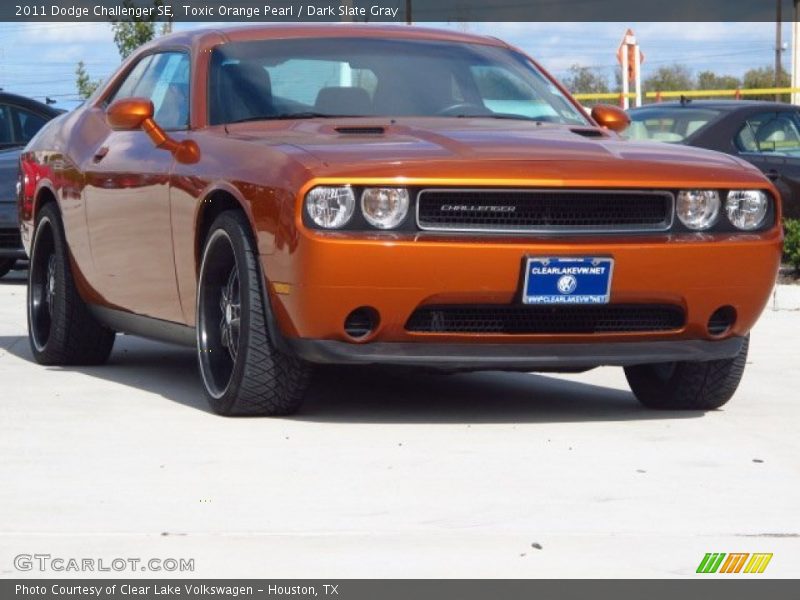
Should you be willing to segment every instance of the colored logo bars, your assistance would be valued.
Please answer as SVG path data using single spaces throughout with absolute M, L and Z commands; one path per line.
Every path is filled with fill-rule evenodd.
M 763 573 L 766 569 L 773 556 L 773 553 L 706 553 L 696 570 L 697 573 L 723 573 L 728 574 L 744 572 L 754 574 L 759 573 Z

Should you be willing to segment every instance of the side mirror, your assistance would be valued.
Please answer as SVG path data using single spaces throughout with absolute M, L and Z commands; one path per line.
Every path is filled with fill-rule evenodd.
M 142 130 L 148 135 L 156 146 L 172 153 L 179 162 L 186 163 L 194 163 L 198 161 L 200 156 L 199 146 L 192 140 L 184 140 L 179 142 L 173 138 L 153 120 L 154 108 L 153 104 L 149 99 L 133 97 L 114 101 L 107 109 L 106 118 L 109 125 L 112 129 L 122 131 Z
M 154 112 L 154 107 L 152 101 L 142 98 L 124 98 L 113 102 L 107 109 L 106 118 L 110 127 L 115 130 L 133 130 L 140 129 L 146 120 L 152 120 Z
M 626 112 L 617 107 L 609 105 L 597 105 L 592 109 L 591 114 L 592 118 L 601 126 L 616 132 L 620 132 L 626 129 L 630 124 L 630 118 Z

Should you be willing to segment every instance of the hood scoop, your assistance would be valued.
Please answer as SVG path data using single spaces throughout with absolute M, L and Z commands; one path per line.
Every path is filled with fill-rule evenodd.
M 334 128 L 337 133 L 345 135 L 383 135 L 386 131 L 385 127 L 377 125 L 372 126 L 340 126 Z
M 569 129 L 571 132 L 586 138 L 603 138 L 608 136 L 603 131 L 596 129 L 587 128 L 587 129 L 578 128 Z

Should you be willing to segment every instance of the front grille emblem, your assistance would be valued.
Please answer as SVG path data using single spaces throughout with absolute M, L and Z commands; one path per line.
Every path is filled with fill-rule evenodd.
M 502 213 L 510 213 L 516 211 L 517 207 L 512 205 L 461 205 L 443 204 L 440 210 L 443 212 L 479 212 Z

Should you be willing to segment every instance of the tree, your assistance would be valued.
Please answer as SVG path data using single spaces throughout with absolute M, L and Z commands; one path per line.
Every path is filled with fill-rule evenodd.
M 155 20 L 159 10 L 153 10 L 151 15 L 143 19 L 134 17 L 123 20 L 112 20 L 111 27 L 114 34 L 114 41 L 123 60 L 129 56 L 139 46 L 153 39 L 156 34 Z M 92 80 L 86 71 L 84 63 L 80 61 L 76 69 L 76 87 L 79 95 L 84 99 L 89 97 L 100 84 L 101 80 Z M 171 32 L 172 26 L 171 20 L 163 23 L 159 33 L 163 34 Z M 134 0 L 123 0 L 122 6 L 131 9 L 136 7 Z M 163 0 L 152 0 L 155 7 L 163 6 Z
M 78 93 L 83 99 L 90 97 L 101 83 L 101 80 L 91 78 L 86 70 L 85 65 L 83 61 L 79 61 L 75 72 L 76 74 L 76 85 Z
M 743 88 L 747 89 L 770 88 L 775 87 L 775 73 L 774 68 L 770 66 L 759 68 L 754 68 L 749 70 L 744 74 L 743 81 Z M 788 73 L 782 70 L 779 85 L 779 87 L 790 87 L 790 77 Z M 749 96 L 746 99 L 759 100 L 775 100 L 775 94 L 763 94 L 765 95 Z M 789 94 L 781 95 L 781 101 L 789 102 Z
M 675 91 L 688 90 L 693 88 L 693 83 L 690 70 L 685 65 L 675 64 L 674 65 L 661 67 L 643 82 L 646 90 L 655 92 L 662 91 Z
M 155 23 L 157 10 L 153 10 L 151 15 L 143 19 L 133 18 L 117 21 L 112 21 L 111 26 L 114 33 L 114 41 L 123 60 L 141 45 L 153 39 L 156 33 Z M 135 8 L 134 0 L 123 0 L 122 6 L 129 8 Z M 157 7 L 164 5 L 162 0 L 154 0 L 153 5 Z M 162 26 L 162 33 L 166 30 L 166 26 Z
M 577 64 L 573 64 L 569 69 L 569 75 L 563 79 L 563 83 L 568 90 L 573 93 L 607 93 L 609 90 L 607 79 L 603 76 L 596 73 L 589 67 L 581 66 Z
M 703 71 L 697 74 L 696 88 L 699 90 L 727 90 L 740 88 L 742 84 L 739 78 L 729 75 L 717 75 L 711 71 Z

